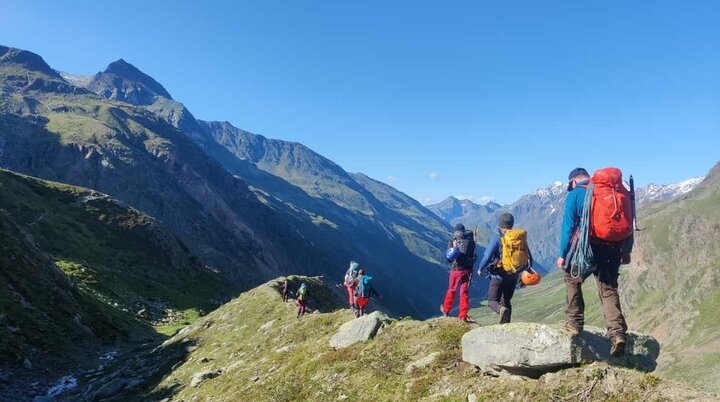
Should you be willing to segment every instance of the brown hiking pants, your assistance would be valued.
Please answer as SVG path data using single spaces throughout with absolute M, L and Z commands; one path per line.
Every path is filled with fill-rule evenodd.
M 590 244 L 597 264 L 597 270 L 594 274 L 606 326 L 610 337 L 618 337 L 624 340 L 627 327 L 621 308 L 618 290 L 618 282 L 620 262 L 622 252 L 619 245 L 605 244 Z M 573 278 L 565 271 L 565 281 L 567 292 L 567 311 L 568 323 L 581 331 L 584 325 L 584 310 L 585 306 L 582 291 L 583 277 Z

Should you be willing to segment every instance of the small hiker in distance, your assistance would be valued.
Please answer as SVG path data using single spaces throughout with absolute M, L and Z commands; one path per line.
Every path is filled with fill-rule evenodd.
M 355 292 L 357 283 L 358 272 L 360 268 L 360 264 L 354 261 L 350 261 L 349 267 L 345 273 L 344 282 L 344 286 L 346 287 L 348 294 L 348 301 L 349 305 L 353 312 L 357 314 L 357 307 L 355 299 Z
M 364 268 L 360 268 L 357 272 L 357 277 L 355 280 L 355 313 L 356 317 L 360 317 L 366 313 L 366 307 L 373 296 L 376 295 L 382 300 L 382 297 L 374 288 L 372 284 L 372 276 L 367 275 Z
M 296 300 L 298 307 L 297 318 L 301 317 L 305 314 L 307 305 L 308 295 L 308 289 L 305 283 L 303 282 L 297 292 Z
M 285 278 L 281 285 L 282 296 L 283 302 L 287 302 L 287 301 L 289 297 L 289 283 L 287 279 L 288 278 Z

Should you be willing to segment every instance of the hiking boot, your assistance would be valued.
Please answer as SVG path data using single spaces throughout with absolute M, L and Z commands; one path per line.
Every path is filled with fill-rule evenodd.
M 509 323 L 511 318 L 511 310 L 504 306 L 501 306 L 498 312 L 500 316 L 500 324 L 502 324 Z
M 561 327 L 566 330 L 570 332 L 573 336 L 578 336 L 582 333 L 582 328 L 579 328 L 573 324 L 567 321 L 562 321 L 561 323 Z
M 625 345 L 626 344 L 625 339 L 619 336 L 616 336 L 611 339 L 610 355 L 614 357 L 619 357 L 625 354 Z
M 440 311 L 441 311 L 444 317 L 449 317 L 449 313 L 445 310 L 444 305 L 441 305 L 440 307 Z
M 460 319 L 466 323 L 471 324 L 477 324 L 477 321 L 470 317 L 465 317 L 465 318 Z

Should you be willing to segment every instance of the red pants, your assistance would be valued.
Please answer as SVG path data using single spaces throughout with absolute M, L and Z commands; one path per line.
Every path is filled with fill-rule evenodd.
M 364 308 L 369 302 L 369 298 L 360 296 L 362 297 L 360 297 L 357 298 L 357 304 L 359 308 Z
M 347 286 L 346 284 L 346 286 L 348 293 L 348 297 L 349 305 L 350 305 L 352 309 L 355 304 L 355 295 L 354 297 L 355 290 L 355 286 Z
M 454 300 L 457 287 L 460 284 L 459 311 L 459 319 L 466 319 L 469 306 L 469 298 L 468 294 L 469 284 L 472 274 L 472 269 L 464 270 L 453 270 L 450 271 L 449 278 L 449 283 L 445 298 L 443 305 L 445 311 L 450 313 Z

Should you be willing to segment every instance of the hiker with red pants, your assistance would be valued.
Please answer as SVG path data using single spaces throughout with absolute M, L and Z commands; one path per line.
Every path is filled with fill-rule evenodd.
M 443 304 L 439 307 L 442 313 L 447 318 L 452 308 L 458 285 L 460 287 L 459 308 L 459 313 L 458 317 L 462 320 L 469 323 L 474 323 L 475 321 L 467 315 L 469 307 L 469 297 L 468 292 L 472 277 L 473 271 L 473 266 L 476 259 L 475 248 L 475 242 L 473 232 L 465 229 L 464 225 L 459 223 L 454 226 L 453 238 L 449 241 L 445 257 L 451 264 L 448 287 Z
M 511 301 L 522 272 L 528 271 L 532 272 L 532 256 L 527 241 L 527 232 L 523 229 L 513 229 L 514 223 L 514 216 L 509 213 L 504 213 L 499 217 L 498 230 L 490 240 L 479 266 L 478 274 L 482 276 L 485 272 L 490 278 L 488 293 L 488 306 L 500 316 L 499 324 L 505 324 L 511 322 L 512 306 Z
M 349 305 L 353 312 L 357 313 L 356 309 L 357 309 L 356 303 L 355 296 L 357 281 L 356 281 L 360 267 L 359 263 L 354 261 L 350 261 L 350 265 L 348 269 L 345 274 L 344 281 L 344 286 L 346 287 L 348 294 L 348 299 Z
M 556 263 L 558 267 L 563 270 L 567 293 L 567 320 L 563 326 L 576 336 L 582 332 L 584 324 L 584 303 L 582 291 L 582 283 L 589 275 L 594 275 L 601 303 L 604 318 L 611 344 L 610 352 L 611 356 L 622 356 L 625 352 L 627 325 L 621 308 L 618 290 L 619 269 L 621 265 L 630 263 L 633 244 L 634 195 L 623 186 L 621 170 L 614 168 L 598 169 L 591 178 L 585 168 L 575 168 L 570 172 L 563 218 L 559 256 Z

